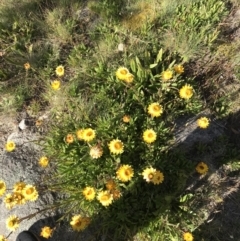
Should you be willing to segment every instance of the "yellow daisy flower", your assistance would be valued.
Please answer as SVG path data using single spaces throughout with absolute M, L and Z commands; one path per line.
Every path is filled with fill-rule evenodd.
M 109 179 L 106 184 L 106 188 L 110 191 L 116 188 L 116 183 L 113 179 Z
M 7 220 L 6 223 L 7 228 L 11 231 L 15 231 L 19 226 L 20 221 L 18 217 L 15 215 L 10 216 Z
M 134 75 L 130 73 L 128 73 L 125 78 L 124 81 L 127 83 L 132 83 L 134 79 Z
M 155 169 L 151 167 L 150 168 L 146 168 L 142 173 L 143 179 L 147 180 L 145 181 L 148 182 L 152 182 L 154 176 L 156 172 L 156 169 Z
M 21 191 L 25 188 L 26 184 L 25 182 L 18 182 L 16 183 L 15 184 L 13 190 L 15 192 L 23 192 Z
M 73 143 L 74 139 L 74 135 L 72 134 L 67 134 L 67 137 L 66 135 L 65 141 L 69 144 Z
M 64 67 L 61 65 L 57 67 L 55 71 L 57 76 L 61 77 L 62 76 L 64 75 Z
M 162 74 L 162 80 L 166 81 L 172 79 L 173 75 L 173 72 L 169 70 L 165 70 L 167 71 L 163 71 Z
M 184 67 L 181 65 L 175 65 L 174 67 L 174 71 L 178 74 L 180 74 L 184 73 Z
M 122 119 L 124 123 L 129 123 L 130 121 L 130 116 L 128 115 L 124 115 Z
M 81 231 L 85 229 L 89 224 L 90 222 L 90 218 L 86 217 L 81 217 L 81 215 L 76 215 L 72 217 L 72 221 L 70 223 L 71 227 L 72 225 L 73 230 L 77 231 Z
M 57 90 L 60 89 L 61 82 L 59 80 L 55 80 L 51 82 L 51 86 L 53 90 Z
M 6 237 L 4 235 L 0 235 L 0 241 L 8 241 Z
M 2 180 L 0 180 L 0 196 L 1 196 L 5 193 L 6 189 L 6 185 L 4 181 Z
M 149 144 L 154 142 L 155 141 L 156 141 L 157 136 L 156 132 L 152 129 L 146 129 L 148 130 L 144 131 L 143 135 L 143 139 L 146 143 L 150 143 Z
M 153 117 L 157 117 L 161 116 L 161 115 L 163 112 L 163 107 L 158 103 L 157 102 L 150 104 L 148 107 L 148 114 L 149 114 Z
M 196 167 L 196 171 L 200 174 L 204 174 L 208 172 L 208 165 L 203 162 L 202 162 L 198 163 L 198 165 Z
M 91 187 L 85 187 L 83 191 L 83 196 L 84 194 L 85 199 L 90 201 L 94 199 L 95 197 L 95 193 L 96 195 L 95 189 Z
M 193 235 L 189 232 L 185 232 L 183 235 L 183 237 L 184 241 L 193 241 L 194 237 L 193 239 Z
M 52 236 L 53 230 L 54 229 L 49 228 L 51 227 L 46 226 L 42 228 L 41 231 L 40 236 L 41 236 L 47 239 Z
M 157 185 L 163 182 L 164 178 L 164 177 L 163 173 L 157 170 L 154 174 L 152 181 L 154 185 Z
M 129 165 L 121 165 L 116 172 L 117 176 L 117 180 L 118 179 L 123 182 L 127 182 L 131 180 L 134 175 L 134 172 L 133 168 Z
M 206 129 L 209 125 L 209 119 L 205 117 L 202 117 L 198 119 L 197 122 L 198 126 L 203 129 Z
M 29 62 L 25 63 L 24 66 L 25 70 L 31 69 L 29 68 L 31 67 L 29 63 Z
M 103 154 L 103 150 L 100 146 L 96 145 L 90 148 L 90 156 L 94 159 L 96 159 L 100 158 Z
M 30 185 L 26 185 L 22 192 L 22 193 L 24 196 L 26 200 L 32 201 L 36 201 L 38 198 L 38 192 L 35 187 L 36 186 Z
M 12 194 L 7 194 L 4 199 L 4 201 L 6 208 L 11 209 L 13 208 L 11 207 L 13 207 L 17 204 Z
M 108 191 L 102 191 L 98 193 L 97 198 L 102 205 L 105 206 L 109 206 L 113 201 L 113 195 Z
M 128 74 L 129 74 L 129 70 L 128 69 L 124 67 L 120 67 L 116 72 L 116 77 L 121 80 L 125 80 Z
M 110 152 L 114 154 L 120 154 L 124 152 L 124 145 L 121 140 L 117 139 L 112 140 L 109 144 L 108 144 Z
M 84 129 L 80 129 L 76 131 L 76 135 L 78 140 L 83 140 L 83 133 Z
M 38 162 L 39 165 L 44 168 L 48 166 L 49 162 L 49 159 L 46 157 L 44 156 L 40 158 Z
M 179 91 L 179 94 L 181 98 L 186 99 L 190 99 L 192 97 L 193 93 L 193 87 L 190 85 L 186 84 L 186 85 L 182 87 Z
M 26 200 L 24 196 L 21 192 L 15 192 L 12 194 L 14 201 L 17 203 L 15 204 L 21 205 L 26 203 Z
M 82 139 L 87 142 L 89 142 L 93 140 L 95 138 L 96 134 L 94 130 L 90 128 L 86 128 L 88 129 L 84 129 L 82 135 Z
M 16 146 L 14 142 L 12 141 L 7 141 L 6 145 L 5 146 L 6 151 L 10 152 L 14 150 Z

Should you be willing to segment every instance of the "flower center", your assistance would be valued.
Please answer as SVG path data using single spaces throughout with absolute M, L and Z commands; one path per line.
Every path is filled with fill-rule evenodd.
M 33 188 L 30 188 L 26 190 L 26 194 L 30 195 L 31 194 L 34 192 Z
M 149 133 L 148 136 L 149 138 L 153 138 L 153 133 Z
M 120 70 L 120 72 L 122 75 L 126 75 L 128 73 L 127 70 Z
M 156 106 L 153 107 L 154 111 L 159 111 L 160 109 L 160 107 L 156 105 Z
M 148 176 L 149 179 L 152 179 L 153 178 L 153 174 L 151 172 Z
M 122 146 L 121 143 L 117 142 L 117 144 L 116 142 L 114 146 L 115 148 L 116 149 L 121 149 Z

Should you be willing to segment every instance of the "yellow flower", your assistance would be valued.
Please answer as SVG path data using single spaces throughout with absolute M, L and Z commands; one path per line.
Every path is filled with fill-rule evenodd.
M 26 200 L 33 201 L 37 200 L 38 196 L 38 193 L 35 187 L 36 186 L 30 185 L 26 185 L 22 192 L 22 193 L 24 196 Z
M 64 75 L 64 67 L 61 65 L 57 67 L 55 71 L 57 76 L 61 76 L 60 77 Z
M 200 174 L 204 174 L 208 172 L 208 168 L 207 164 L 203 163 L 205 162 L 201 162 L 197 164 L 199 165 L 196 166 L 196 171 Z
M 83 133 L 84 129 L 80 129 L 76 131 L 76 135 L 78 140 L 83 140 Z
M 191 233 L 189 232 L 185 232 L 183 235 L 183 237 L 184 241 L 193 241 L 194 238 L 193 237 Z
M 128 73 L 125 78 L 124 81 L 127 83 L 132 83 L 134 79 L 134 75 L 130 73 Z
M 7 194 L 4 199 L 4 202 L 6 206 L 6 208 L 10 209 L 16 205 L 17 204 L 12 194 Z
M 116 77 L 121 80 L 125 80 L 128 74 L 129 74 L 129 70 L 128 69 L 124 67 L 120 67 L 116 72 Z
M 157 117 L 161 116 L 161 115 L 163 112 L 163 107 L 158 103 L 157 102 L 150 104 L 148 107 L 148 114 L 149 114 L 153 117 Z
M 114 180 L 113 179 L 109 179 L 106 184 L 106 188 L 110 191 L 116 188 L 116 184 Z
M 15 231 L 19 226 L 20 221 L 18 217 L 15 215 L 10 216 L 7 220 L 6 223 L 7 228 L 11 231 Z
M 145 178 L 146 182 L 152 182 L 155 172 L 156 174 L 156 169 L 155 169 L 151 167 L 150 168 L 146 168 L 142 173 L 143 177 L 144 180 Z
M 14 150 L 16 145 L 15 144 L 13 141 L 7 141 L 7 142 L 5 146 L 6 151 L 10 152 Z
M 65 141 L 69 144 L 73 143 L 74 139 L 74 135 L 72 134 L 67 134 L 67 137 L 66 135 Z
M 122 195 L 122 194 L 118 189 L 114 189 L 110 191 L 112 195 L 114 200 L 115 200 L 119 199 Z
M 186 99 L 190 99 L 192 97 L 193 93 L 193 89 L 191 85 L 186 84 L 186 85 L 182 87 L 179 91 L 179 94 L 181 98 Z
M 204 129 L 208 127 L 209 125 L 209 119 L 205 117 L 202 117 L 198 119 L 197 122 L 197 123 L 199 127 Z
M 157 170 L 154 174 L 152 181 L 154 185 L 157 185 L 163 182 L 164 178 L 164 177 L 163 173 Z
M 129 123 L 130 121 L 130 116 L 128 115 L 124 115 L 122 119 L 124 123 Z
M 96 145 L 96 146 L 91 147 L 90 151 L 90 155 L 93 159 L 97 159 L 101 157 L 103 154 L 103 150 L 100 146 Z
M 0 180 L 0 196 L 1 196 L 5 193 L 6 189 L 6 185 L 4 181 L 2 180 Z
M 44 168 L 48 166 L 49 162 L 48 158 L 44 156 L 40 158 L 38 164 L 42 167 Z
M 24 196 L 21 192 L 14 192 L 12 195 L 14 200 L 16 203 L 17 204 L 22 205 L 20 204 L 25 204 L 26 202 L 26 200 Z
M 157 136 L 156 132 L 152 129 L 146 129 L 148 130 L 144 131 L 143 135 L 143 139 L 146 143 L 150 143 L 149 144 L 154 142 L 156 140 Z
M 115 139 L 113 140 L 108 144 L 110 152 L 114 154 L 120 154 L 124 152 L 124 146 L 122 142 L 120 141 L 122 140 Z
M 25 182 L 18 182 L 16 183 L 15 183 L 13 191 L 16 192 L 23 192 L 21 191 L 25 188 L 26 184 Z
M 93 140 L 95 138 L 96 134 L 94 130 L 90 128 L 86 128 L 88 129 L 84 129 L 82 135 L 82 139 L 87 142 L 89 142 Z
M 46 226 L 42 228 L 41 231 L 40 236 L 41 236 L 47 239 L 52 236 L 53 229 L 49 228 L 51 227 Z
M 180 74 L 184 72 L 184 67 L 181 65 L 175 65 L 174 67 L 174 71 L 178 74 Z
M 90 222 L 90 218 L 86 217 L 81 217 L 80 215 L 76 215 L 72 217 L 72 221 L 70 223 L 71 227 L 72 225 L 73 230 L 77 231 L 81 231 L 85 229 L 89 224 Z
M 164 71 L 162 73 L 162 80 L 166 81 L 172 79 L 173 73 L 172 71 L 168 70 Z
M 6 237 L 4 235 L 0 235 L 0 241 L 8 241 Z
M 39 119 L 38 120 L 37 119 L 35 123 L 36 127 L 40 127 L 42 125 L 43 121 Z
M 53 90 L 57 90 L 60 88 L 61 82 L 59 80 L 55 80 L 51 82 L 51 86 Z
M 95 192 L 94 188 L 90 187 L 85 187 L 83 191 L 83 196 L 84 194 L 85 199 L 90 201 L 94 199 L 95 197 L 96 192 Z
M 129 165 L 121 165 L 117 171 L 117 173 L 116 171 L 117 177 L 118 179 L 123 182 L 127 182 L 131 180 L 134 174 L 134 172 L 133 168 Z
M 29 62 L 25 63 L 24 66 L 25 70 L 31 69 L 29 68 L 31 67 L 29 63 Z
M 97 198 L 102 205 L 105 206 L 109 206 L 113 201 L 113 195 L 108 191 L 102 191 L 98 193 Z

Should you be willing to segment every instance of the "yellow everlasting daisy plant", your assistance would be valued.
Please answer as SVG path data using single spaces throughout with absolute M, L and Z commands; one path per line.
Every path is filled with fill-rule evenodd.
M 57 90 L 60 89 L 61 83 L 59 80 L 55 80 L 51 82 L 51 86 L 53 90 Z
M 198 126 L 203 129 L 206 129 L 209 125 L 209 119 L 206 117 L 202 117 L 198 119 L 197 122 Z
M 16 192 L 23 192 L 21 191 L 25 188 L 26 184 L 25 182 L 18 182 L 14 184 L 14 186 L 13 191 Z
M 183 237 L 184 241 L 193 241 L 194 240 L 193 235 L 189 232 L 185 232 L 183 235 Z
M 90 218 L 86 217 L 81 217 L 81 215 L 76 215 L 74 216 L 73 216 L 71 221 L 70 224 L 72 226 L 73 230 L 77 231 L 81 231 L 85 229 L 89 224 L 90 222 Z
M 122 119 L 124 123 L 129 123 L 131 118 L 130 117 L 129 115 L 124 115 Z
M 96 136 L 96 135 L 95 131 L 91 128 L 86 128 L 88 129 L 84 129 L 82 135 L 82 139 L 87 142 L 89 142 L 93 140 Z
M 181 98 L 189 100 L 187 99 L 190 99 L 193 95 L 193 87 L 190 85 L 187 84 L 185 85 L 179 90 L 179 94 Z
M 180 74 L 184 73 L 184 67 L 181 65 L 175 65 L 174 67 L 174 71 L 178 74 Z
M 154 175 L 152 181 L 154 185 L 157 185 L 163 182 L 164 178 L 164 176 L 162 172 L 158 170 L 154 173 Z
M 26 203 L 26 201 L 25 196 L 21 193 L 23 192 L 13 192 L 12 197 L 13 195 L 13 198 L 16 203 L 16 204 L 21 205 Z
M 6 225 L 9 230 L 11 231 L 15 231 L 19 226 L 20 221 L 18 217 L 15 215 L 11 215 L 13 216 L 8 217 L 6 221 Z
M 40 237 L 41 236 L 47 239 L 52 236 L 53 230 L 54 229 L 49 228 L 51 227 L 46 226 L 42 228 L 40 233 Z
M 92 187 L 85 187 L 83 191 L 83 196 L 84 194 L 85 199 L 90 201 L 94 199 L 95 197 L 95 193 L 96 195 L 95 189 Z
M 26 200 L 32 201 L 36 201 L 38 198 L 38 191 L 37 191 L 35 186 L 31 185 L 27 184 L 29 185 L 26 185 L 22 192 L 22 193 L 24 196 Z
M 8 195 L 7 193 L 4 199 L 4 202 L 7 209 L 12 209 L 12 207 L 13 207 L 17 204 L 15 199 L 14 199 L 13 195 L 8 193 Z
M 129 70 L 127 68 L 123 67 L 119 67 L 116 72 L 116 77 L 121 80 L 125 80 L 128 74 L 129 74 Z
M 6 185 L 4 181 L 2 180 L 0 180 L 0 196 L 1 196 L 5 193 L 6 189 Z
M 119 180 L 123 182 L 127 182 L 131 180 L 134 175 L 134 171 L 132 167 L 129 165 L 121 165 L 116 172 L 117 178 Z
M 6 145 L 5 146 L 6 151 L 11 152 L 15 149 L 16 146 L 14 142 L 12 141 L 7 141 Z
M 147 168 L 142 172 L 143 179 L 145 179 L 147 183 L 148 182 L 152 182 L 152 180 L 154 176 L 155 172 L 156 174 L 156 169 L 155 169 L 151 167 Z
M 61 65 L 57 67 L 55 71 L 57 76 L 61 77 L 62 76 L 64 75 L 64 67 Z
M 74 142 L 74 135 L 72 134 L 67 134 L 67 136 L 65 138 L 66 143 L 70 144 Z
M 208 165 L 205 163 L 203 162 L 202 162 L 198 163 L 198 165 L 196 167 L 196 171 L 200 174 L 204 174 L 208 172 Z
M 158 103 L 157 102 L 150 104 L 148 107 L 148 114 L 149 114 L 153 117 L 157 117 L 161 116 L 161 115 L 163 112 L 163 107 Z
M 117 139 L 115 139 L 111 141 L 108 145 L 110 152 L 114 154 L 120 154 L 124 152 L 124 145 L 121 140 Z
M 149 130 L 144 131 L 143 135 L 143 139 L 146 143 L 150 144 L 156 141 L 157 136 L 156 132 L 152 129 L 147 129 Z
M 162 80 L 166 81 L 172 79 L 173 75 L 173 72 L 170 70 L 165 70 L 167 71 L 163 71 L 161 75 L 162 75 Z
M 24 65 L 25 70 L 31 69 L 29 68 L 31 67 L 29 63 L 30 62 L 26 62 Z
M 0 241 L 8 241 L 6 237 L 4 235 L 0 235 Z
M 40 158 L 38 162 L 39 165 L 44 168 L 48 166 L 49 162 L 49 159 L 46 157 L 44 156 Z
M 104 206 L 109 206 L 113 201 L 113 195 L 108 191 L 100 191 L 97 196 L 97 200 Z

